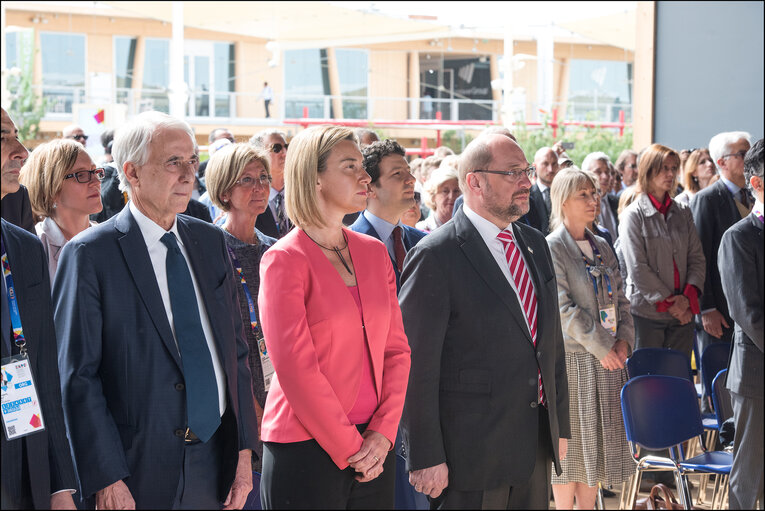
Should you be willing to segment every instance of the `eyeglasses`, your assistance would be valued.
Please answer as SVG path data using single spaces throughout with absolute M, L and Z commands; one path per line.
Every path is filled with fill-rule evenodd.
M 415 191 L 414 194 L 414 200 L 418 203 L 422 202 L 421 201 L 421 193 Z
M 637 169 L 637 164 L 627 164 L 626 163 L 625 168 L 630 169 Z
M 747 152 L 748 151 L 742 150 L 741 150 L 735 153 L 726 154 L 722 156 L 723 158 L 732 157 L 737 157 L 743 160 Z
M 197 166 L 199 165 L 199 158 L 195 156 L 188 161 L 184 161 L 179 158 L 173 158 L 167 161 L 164 165 L 166 170 L 173 173 L 179 172 L 182 169 L 189 168 L 196 173 Z
M 254 178 L 249 176 L 245 176 L 234 182 L 238 185 L 244 188 L 252 188 L 256 186 L 259 186 L 264 188 L 270 186 L 271 180 L 272 180 L 270 176 L 265 174 L 261 174 L 258 178 Z
M 68 138 L 76 140 L 81 140 L 84 142 L 86 142 L 87 141 L 89 137 L 87 135 L 81 134 L 77 134 L 79 135 L 75 135 L 68 137 L 66 138 Z
M 520 179 L 524 175 L 529 179 L 535 172 L 537 168 L 533 165 L 529 165 L 528 167 L 522 170 L 512 171 L 505 171 L 485 170 L 481 169 L 473 170 L 472 172 L 480 173 L 484 173 L 504 175 L 508 176 L 514 181 Z
M 94 174 L 96 178 L 100 183 L 105 177 L 105 172 L 104 168 L 98 168 L 93 170 L 81 171 L 76 172 L 65 175 L 65 179 L 75 178 L 78 183 L 90 183 Z
M 279 143 L 275 143 L 277 144 L 273 144 L 270 146 L 270 150 L 274 153 L 278 154 L 279 153 L 284 149 L 286 153 L 289 144 L 285 144 L 283 145 Z

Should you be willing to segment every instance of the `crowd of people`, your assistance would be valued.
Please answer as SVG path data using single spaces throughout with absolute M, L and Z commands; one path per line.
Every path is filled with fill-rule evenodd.
M 370 131 L 336 126 L 312 126 L 287 141 L 287 134 L 270 128 L 241 143 L 224 127 L 209 133 L 209 159 L 201 164 L 195 135 L 186 122 L 158 112 L 141 112 L 103 140 L 107 160 L 96 165 L 83 146 L 88 136 L 76 125 L 28 153 L 7 111 L 2 109 L 3 406 L 2 507 L 69 509 L 241 509 L 257 482 L 263 509 L 547 509 L 551 492 L 557 509 L 594 509 L 597 488 L 622 484 L 635 472 L 622 419 L 619 394 L 628 377 L 625 363 L 634 349 L 660 346 L 691 354 L 693 343 L 731 342 L 728 385 L 736 424 L 729 506 L 742 510 L 763 504 L 763 139 L 751 146 L 748 132 L 719 133 L 703 148 L 680 152 L 660 144 L 621 153 L 614 164 L 605 152 L 590 153 L 578 167 L 559 142 L 528 157 L 507 128 L 488 127 L 458 155 L 446 147 L 410 162 L 402 145 Z

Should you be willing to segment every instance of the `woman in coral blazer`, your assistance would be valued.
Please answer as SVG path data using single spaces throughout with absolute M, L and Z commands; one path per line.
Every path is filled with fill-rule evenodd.
M 343 228 L 342 216 L 365 208 L 368 178 L 356 138 L 349 128 L 320 126 L 303 131 L 292 140 L 285 167 L 287 214 L 297 227 L 265 253 L 261 263 L 261 282 L 258 302 L 266 345 L 276 373 L 266 402 L 261 432 L 264 448 L 261 500 L 264 509 L 347 508 L 394 508 L 394 456 L 387 456 L 394 442 L 404 402 L 410 364 L 410 352 L 397 299 L 395 275 L 385 246 L 376 239 Z

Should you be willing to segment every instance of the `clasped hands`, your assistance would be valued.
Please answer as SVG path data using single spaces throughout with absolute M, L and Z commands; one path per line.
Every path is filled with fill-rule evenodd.
M 368 482 L 373 480 L 383 473 L 383 465 L 392 445 L 390 441 L 382 434 L 372 430 L 367 430 L 362 433 L 363 440 L 359 451 L 347 459 L 349 465 L 359 474 L 354 477 L 359 482 Z
M 626 361 L 629 355 L 630 348 L 628 343 L 622 339 L 618 339 L 613 345 L 611 349 L 600 361 L 600 362 L 604 369 L 609 370 L 613 370 L 624 369 Z
M 672 303 L 668 311 L 673 317 L 679 321 L 682 326 L 690 322 L 693 318 L 693 314 L 690 308 L 689 300 L 683 294 L 670 296 L 666 300 Z

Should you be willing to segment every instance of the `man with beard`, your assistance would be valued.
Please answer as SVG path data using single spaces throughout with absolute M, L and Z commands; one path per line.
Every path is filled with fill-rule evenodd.
M 431 508 L 548 509 L 552 464 L 560 475 L 559 459 L 565 456 L 570 431 L 566 372 L 555 275 L 550 252 L 542 233 L 517 220 L 529 210 L 530 166 L 519 145 L 506 136 L 493 134 L 478 137 L 468 145 L 459 162 L 459 181 L 464 194 L 464 204 L 449 224 L 425 237 L 408 254 L 402 275 L 400 299 L 404 324 L 413 354 L 408 391 L 401 424 L 412 485 L 431 498 Z

